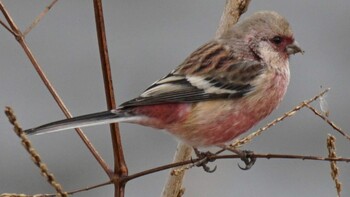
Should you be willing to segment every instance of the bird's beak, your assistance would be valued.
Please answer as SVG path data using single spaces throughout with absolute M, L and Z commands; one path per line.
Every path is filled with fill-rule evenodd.
M 295 40 L 293 43 L 286 46 L 286 48 L 288 55 L 290 55 L 298 53 L 304 54 L 304 50 L 301 49 L 299 45 Z

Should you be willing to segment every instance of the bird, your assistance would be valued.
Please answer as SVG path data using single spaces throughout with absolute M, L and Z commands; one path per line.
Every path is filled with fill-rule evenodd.
M 284 97 L 290 80 L 289 59 L 291 55 L 304 52 L 294 38 L 293 32 L 288 21 L 275 11 L 259 11 L 239 22 L 222 35 L 214 38 L 190 54 L 178 67 L 162 78 L 153 83 L 141 94 L 137 97 L 121 104 L 118 108 L 110 110 L 66 119 L 25 130 L 27 135 L 36 135 L 55 132 L 74 128 L 119 122 L 132 123 L 164 130 L 182 142 L 193 147 L 199 147 L 222 146 L 236 138 L 247 131 L 267 116 L 277 107 Z

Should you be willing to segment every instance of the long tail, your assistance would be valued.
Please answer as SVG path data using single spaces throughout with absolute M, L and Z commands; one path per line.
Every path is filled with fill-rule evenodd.
M 137 118 L 136 117 L 129 113 L 123 111 L 115 110 L 112 110 L 108 111 L 90 114 L 62 120 L 50 123 L 37 127 L 26 130 L 24 132 L 29 135 L 36 135 L 50 133 L 65 130 L 74 128 L 91 126 L 96 125 L 107 124 L 117 122 L 121 122 L 131 120 L 135 118 Z

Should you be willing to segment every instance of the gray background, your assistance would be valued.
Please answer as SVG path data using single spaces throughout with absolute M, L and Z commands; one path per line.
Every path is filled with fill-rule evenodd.
M 166 74 L 181 62 L 192 51 L 214 36 L 224 5 L 225 0 L 216 1 L 210 0 L 139 0 L 119 1 L 105 0 L 104 7 L 109 49 L 117 98 L 119 103 L 135 97 L 149 84 Z M 278 109 L 254 129 L 263 125 L 282 114 L 303 100 L 311 97 L 320 91 L 320 86 L 333 88 L 327 98 L 331 112 L 330 118 L 345 130 L 350 129 L 349 114 L 350 54 L 350 1 L 346 0 L 323 1 L 301 0 L 288 1 L 272 0 L 252 1 L 247 16 L 258 10 L 276 10 L 289 20 L 294 30 L 296 38 L 306 52 L 304 56 L 300 55 L 291 57 L 291 82 L 286 97 Z M 65 0 L 59 2 L 43 20 L 27 37 L 28 42 L 46 73 L 73 114 L 78 115 L 104 110 L 106 108 L 98 54 L 92 3 L 88 1 L 78 0 Z M 289 160 L 273 160 L 259 159 L 250 171 L 240 171 L 236 165 L 239 160 L 223 160 L 214 162 L 219 167 L 215 173 L 209 174 L 197 167 L 187 172 L 185 183 L 187 196 L 336 196 L 334 184 L 330 177 L 329 162 Z M 6 105 L 13 107 L 22 126 L 28 128 L 59 119 L 65 118 L 43 85 L 22 50 L 10 34 L 0 27 L 0 89 L 1 93 L 0 106 L 3 110 Z M 337 136 L 338 154 L 350 158 L 350 143 L 308 110 L 303 110 L 295 116 L 272 128 L 244 148 L 263 153 L 275 153 L 317 155 L 328 155 L 325 143 L 328 132 Z M 66 190 L 72 190 L 102 182 L 108 179 L 100 167 L 87 150 L 74 131 L 69 131 L 30 138 L 46 163 Z M 52 189 L 43 179 L 12 131 L 6 117 L 0 112 L 0 193 L 11 192 L 32 194 L 37 193 L 53 193 Z M 137 125 L 121 124 L 123 143 L 130 174 L 171 162 L 177 142 L 167 134 Z M 140 178 L 127 183 L 126 196 L 159 196 L 167 176 L 168 170 Z M 21 29 L 24 29 L 49 1 L 41 0 L 3 0 Z M 111 166 L 113 161 L 108 125 L 84 129 L 98 150 Z M 340 163 L 340 179 L 343 183 L 343 196 L 350 196 L 350 175 L 349 164 Z M 112 186 L 108 186 L 74 196 L 112 196 L 114 190 Z

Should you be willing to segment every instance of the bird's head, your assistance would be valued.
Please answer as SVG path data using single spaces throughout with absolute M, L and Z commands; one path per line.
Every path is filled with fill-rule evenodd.
M 239 42 L 241 46 L 244 45 L 246 46 L 259 57 L 267 61 L 270 59 L 287 59 L 290 55 L 298 53 L 303 53 L 303 51 L 295 40 L 293 34 L 292 30 L 288 22 L 284 17 L 277 13 L 273 11 L 260 11 L 247 18 L 236 24 L 233 28 L 228 34 L 223 36 L 228 39 L 232 39 L 233 43 L 235 42 Z

